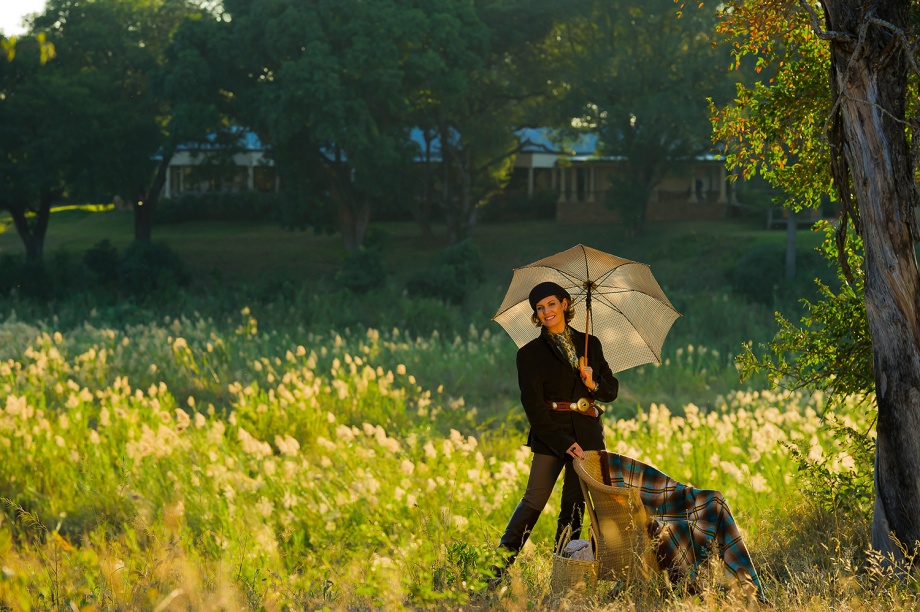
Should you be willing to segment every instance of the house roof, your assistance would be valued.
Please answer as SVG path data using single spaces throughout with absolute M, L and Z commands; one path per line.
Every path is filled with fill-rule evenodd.
M 236 141 L 233 145 L 239 150 L 248 152 L 259 151 L 266 151 L 268 147 L 264 145 L 256 132 L 239 126 L 230 126 L 225 133 L 231 135 L 236 135 Z M 177 147 L 177 151 L 197 151 L 218 150 L 227 146 L 227 142 L 219 142 L 218 137 L 222 134 L 216 133 L 207 134 L 205 141 L 194 141 L 181 144 Z
M 598 155 L 599 138 L 597 134 L 585 132 L 573 137 L 556 130 L 540 127 L 526 127 L 516 131 L 523 153 L 545 153 L 568 157 L 571 162 L 604 161 L 623 160 L 624 156 L 608 156 Z M 271 146 L 263 144 L 257 133 L 244 127 L 233 126 L 227 131 L 238 136 L 234 147 L 246 152 L 267 151 Z M 210 134 L 204 142 L 191 142 L 178 146 L 178 151 L 200 151 L 217 150 L 226 146 L 226 142 L 219 142 L 217 134 Z M 416 159 L 421 160 L 426 147 L 425 132 L 419 128 L 413 128 L 410 133 L 410 139 L 418 148 L 419 153 Z M 436 136 L 430 142 L 431 161 L 441 161 L 441 154 L 440 138 Z M 709 153 L 695 156 L 695 159 L 703 161 L 716 161 L 724 159 L 724 155 Z M 459 133 L 451 131 L 452 137 L 459 137 Z
M 547 128 L 522 128 L 516 132 L 524 147 L 523 151 L 528 152 L 554 153 L 562 155 L 576 156 L 585 155 L 593 155 L 598 147 L 598 135 L 593 133 L 583 133 L 576 138 L 563 136 L 557 131 Z

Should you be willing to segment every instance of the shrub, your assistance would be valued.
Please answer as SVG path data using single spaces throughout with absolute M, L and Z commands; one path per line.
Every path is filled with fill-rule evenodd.
M 5 296 L 10 294 L 14 288 L 18 287 L 23 262 L 22 258 L 8 254 L 4 254 L 0 260 L 0 294 Z
M 51 297 L 51 290 L 52 282 L 45 265 L 43 261 L 27 261 L 22 257 L 6 255 L 0 261 L 0 291 L 5 295 L 13 295 L 44 300 Z
M 785 273 L 785 252 L 783 245 L 766 244 L 756 246 L 749 251 L 739 259 L 736 267 L 734 283 L 736 291 L 754 302 L 770 306 L 783 281 Z
M 346 253 L 342 267 L 336 275 L 335 280 L 338 286 L 355 293 L 363 294 L 375 289 L 382 287 L 386 278 L 386 272 L 383 265 L 383 251 L 389 236 L 386 231 L 377 226 L 371 226 L 366 233 L 363 243 L 354 253 Z
M 338 285 L 355 293 L 364 294 L 383 285 L 386 275 L 382 260 L 382 248 L 375 246 L 361 246 L 355 252 L 345 254 L 342 267 L 336 275 L 335 279 Z
M 118 279 L 119 253 L 117 249 L 107 238 L 96 244 L 85 253 L 83 257 L 83 262 L 86 267 L 95 277 L 100 284 L 107 285 L 115 284 Z
M 140 241 L 134 241 L 126 250 L 118 266 L 117 273 L 120 286 L 125 292 L 134 295 L 148 295 L 158 291 L 169 291 L 188 282 L 188 274 L 183 263 L 173 250 L 166 244 Z
M 462 303 L 468 292 L 483 279 L 484 268 L 479 248 L 470 240 L 466 240 L 447 248 L 442 254 L 439 263 L 415 275 L 407 284 L 407 289 L 410 295 L 434 298 L 457 304 Z
M 44 301 L 54 298 L 64 298 L 74 293 L 77 288 L 83 288 L 84 275 L 82 270 L 69 255 L 63 252 L 56 252 L 47 260 L 27 261 L 21 256 L 5 255 L 0 262 L 0 295 L 21 297 Z

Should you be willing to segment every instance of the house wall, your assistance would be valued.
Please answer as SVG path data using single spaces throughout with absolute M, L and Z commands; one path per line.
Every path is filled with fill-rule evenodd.
M 655 188 L 647 204 L 647 219 L 652 221 L 721 219 L 729 216 L 732 203 L 732 191 L 725 179 L 724 161 L 714 159 L 698 161 L 682 169 L 681 173 L 665 177 Z M 622 172 L 622 161 L 587 161 L 559 169 L 558 191 L 559 195 L 556 218 L 558 223 L 611 223 L 619 220 L 619 214 L 605 205 L 610 188 L 611 180 Z
M 226 193 L 238 193 L 246 191 L 270 192 L 278 190 L 279 184 L 276 171 L 271 160 L 266 158 L 261 151 L 248 151 L 235 154 L 232 158 L 232 165 L 209 164 L 209 152 L 179 151 L 171 160 L 161 197 L 166 199 L 185 194 Z

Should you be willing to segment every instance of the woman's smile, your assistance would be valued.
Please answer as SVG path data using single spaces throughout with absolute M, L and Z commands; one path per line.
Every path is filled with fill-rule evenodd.
M 560 333 L 564 330 L 566 325 L 564 313 L 568 305 L 564 298 L 561 303 L 555 296 L 550 296 L 537 303 L 536 308 L 536 312 L 541 322 L 547 330 L 553 333 Z

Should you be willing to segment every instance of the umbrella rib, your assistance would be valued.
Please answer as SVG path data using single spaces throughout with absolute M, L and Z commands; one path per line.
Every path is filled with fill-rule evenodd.
M 601 301 L 613 310 L 620 314 L 632 327 L 652 354 L 656 357 L 657 360 L 660 364 L 660 352 L 657 352 L 646 337 L 634 323 L 626 313 L 615 305 L 608 299 L 605 299 L 602 295 Z M 677 311 L 671 308 L 673 312 L 677 313 Z
M 661 296 L 651 294 L 645 291 L 632 287 L 616 287 L 608 285 L 607 286 L 598 287 L 598 288 L 594 293 L 597 295 L 608 295 L 626 293 L 635 293 L 640 294 L 661 302 L 669 307 L 676 312 L 676 310 L 667 298 L 663 295 L 663 291 Z
M 632 261 L 628 261 L 612 267 L 602 275 L 595 281 L 598 286 L 602 283 L 615 272 L 619 270 L 622 267 L 630 265 L 642 266 L 650 271 L 650 267 L 646 264 L 641 263 Z M 631 288 L 630 288 L 630 290 L 636 290 Z
M 566 271 L 556 267 L 550 266 L 526 266 L 521 269 L 538 269 L 543 268 L 555 271 L 557 272 L 571 281 L 577 286 L 581 286 L 579 282 L 580 281 L 579 277 L 575 274 Z

